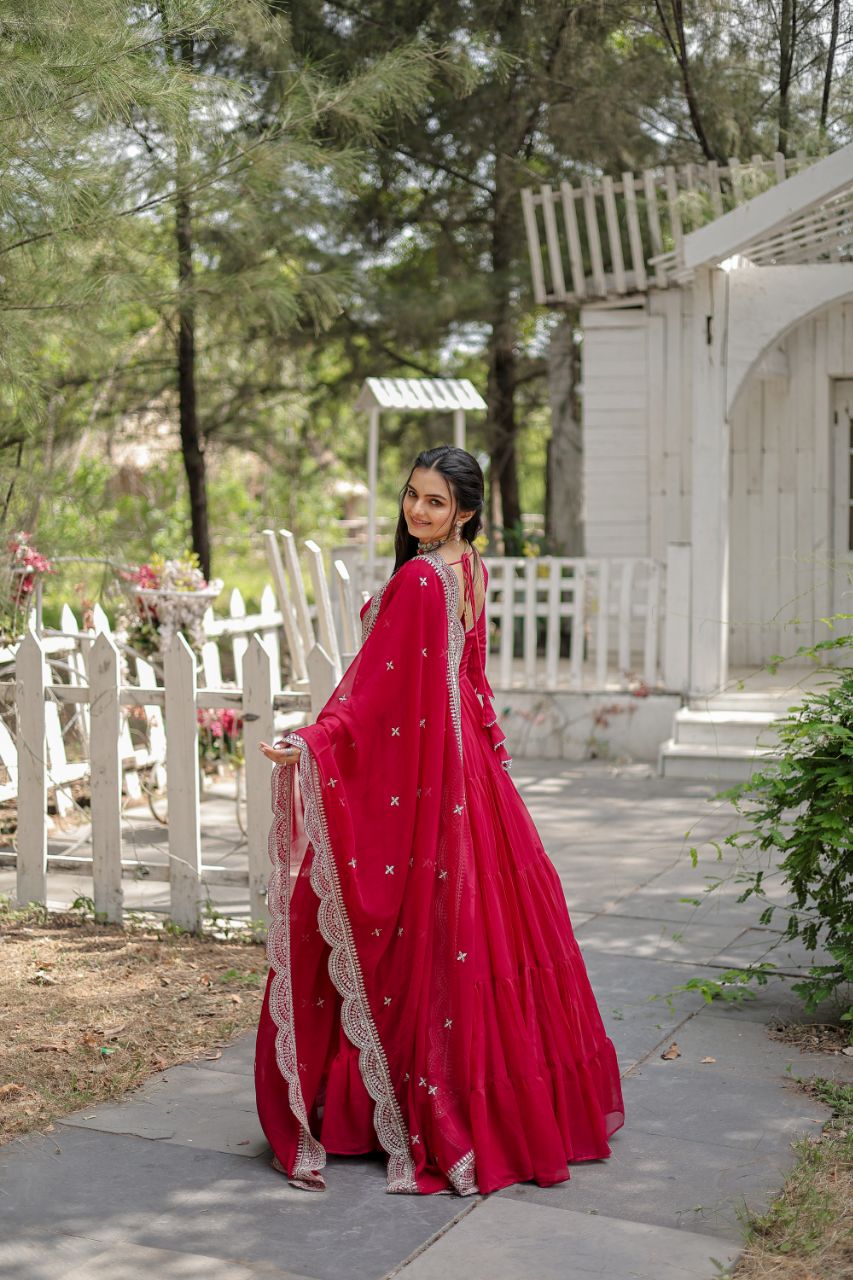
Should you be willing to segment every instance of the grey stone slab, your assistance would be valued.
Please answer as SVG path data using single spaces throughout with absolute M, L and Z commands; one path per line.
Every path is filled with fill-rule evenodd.
M 662 960 L 628 959 L 623 955 L 589 950 L 584 953 L 585 964 L 605 1027 L 613 1042 L 622 1067 L 626 1070 L 651 1052 L 665 1039 L 672 1036 L 684 1019 L 704 1005 L 703 997 L 697 992 L 681 992 L 672 997 L 671 1004 L 662 997 L 690 976 L 714 971 Z
M 740 1250 L 719 1238 L 590 1213 L 554 1209 L 493 1195 L 478 1204 L 461 1221 L 399 1272 L 400 1280 L 450 1280 L 457 1277 L 494 1280 L 584 1280 L 585 1276 L 599 1280 L 711 1280 L 720 1274 L 714 1260 L 726 1265 L 734 1260 Z
M 708 1071 L 717 1070 L 783 1082 L 792 1078 L 811 1078 L 822 1075 L 841 1081 L 853 1082 L 853 1057 L 846 1057 L 840 1053 L 802 1052 L 798 1047 L 770 1037 L 763 1022 L 736 1018 L 722 1019 L 708 1016 L 707 1010 L 702 1010 L 678 1028 L 675 1037 L 682 1056 L 678 1062 L 701 1067 L 703 1058 L 714 1057 L 716 1062 L 703 1064 Z
M 612 1155 L 606 1160 L 571 1163 L 570 1180 L 545 1189 L 530 1182 L 505 1188 L 494 1194 L 524 1203 L 536 1203 L 551 1208 L 599 1214 L 715 1236 L 738 1243 L 743 1240 L 739 1214 L 745 1204 L 757 1212 L 763 1211 L 783 1180 L 785 1166 L 793 1164 L 793 1152 L 785 1162 L 776 1157 L 720 1145 L 701 1144 L 669 1135 L 653 1135 L 633 1128 L 631 1112 L 626 1126 L 611 1138 Z
M 470 1203 L 453 1196 L 408 1196 L 387 1194 L 383 1159 L 330 1157 L 326 1171 L 328 1190 L 320 1195 L 295 1189 L 264 1160 L 239 1160 L 235 1156 L 71 1127 L 51 1135 L 36 1135 L 0 1150 L 0 1241 L 50 1229 L 51 1234 L 82 1236 L 100 1242 L 100 1249 L 126 1241 L 153 1249 L 174 1250 L 178 1240 L 182 1252 L 221 1259 L 260 1271 L 285 1265 L 293 1274 L 324 1280 L 377 1280 L 428 1241 Z
M 663 957 L 695 961 L 700 964 L 712 959 L 734 944 L 738 935 L 744 931 L 741 926 L 727 923 L 718 924 L 692 923 L 689 928 L 662 921 L 644 919 L 636 920 L 624 915 L 601 915 L 582 923 L 577 930 L 577 939 L 584 954 L 588 950 L 605 950 L 609 953 L 638 958 L 651 959 Z
M 119 1102 L 85 1108 L 63 1118 L 63 1125 L 123 1134 L 253 1157 L 267 1151 L 267 1143 L 257 1119 L 253 1078 L 245 1073 L 203 1071 L 192 1063 L 170 1068 L 150 1078 L 138 1089 Z
M 100 1245 L 92 1240 L 77 1236 L 64 1236 L 44 1230 L 21 1230 L 11 1226 L 0 1241 L 0 1280 L 65 1280 L 72 1268 L 90 1258 L 100 1250 Z
M 99 1132 L 133 1136 L 138 1138 L 251 1158 L 268 1151 L 268 1146 L 256 1114 L 247 1109 L 207 1103 L 194 1104 L 179 1095 L 158 1102 L 131 1100 L 84 1110 L 65 1117 L 61 1123 L 63 1127 L 88 1129 Z M 227 1078 L 225 1074 L 199 1073 L 215 1081 Z
M 803 1133 L 814 1133 L 828 1116 L 828 1110 L 807 1096 L 793 1084 L 683 1063 L 682 1058 L 667 1062 L 654 1057 L 635 1068 L 622 1081 L 627 1123 L 637 1132 L 677 1137 L 696 1144 L 698 1160 L 706 1144 L 726 1146 L 756 1153 L 783 1156 L 792 1140 Z
M 799 938 L 784 942 L 782 932 L 772 928 L 753 925 L 745 930 L 732 945 L 723 949 L 718 958 L 722 962 L 735 966 L 764 962 L 772 964 L 780 971 L 797 975 L 805 973 L 812 965 L 833 964 L 833 959 L 829 954 L 819 949 L 810 953 Z M 778 918 L 784 924 L 784 914 Z
M 256 1031 L 251 1031 L 239 1037 L 235 1042 L 223 1047 L 221 1058 L 214 1060 L 200 1058 L 193 1060 L 193 1065 L 201 1069 L 228 1073 L 253 1075 L 256 1043 Z
M 235 1263 L 229 1259 L 225 1260 L 199 1254 L 141 1246 L 125 1242 L 99 1253 L 65 1273 L 65 1280 L 92 1280 L 99 1275 L 114 1280 L 176 1280 L 259 1280 L 263 1275 L 272 1280 L 310 1280 L 311 1278 L 286 1270 L 264 1268 L 260 1270 Z

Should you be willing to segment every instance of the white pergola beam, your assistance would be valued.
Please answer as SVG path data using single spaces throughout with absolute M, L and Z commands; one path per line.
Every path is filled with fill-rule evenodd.
M 772 188 L 756 196 L 714 221 L 690 233 L 684 240 L 684 264 L 687 269 L 718 263 L 747 249 L 754 243 L 853 185 L 853 143 L 850 143 Z

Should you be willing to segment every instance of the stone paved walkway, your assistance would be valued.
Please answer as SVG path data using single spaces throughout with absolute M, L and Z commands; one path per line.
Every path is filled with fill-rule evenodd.
M 710 1280 L 741 1251 L 740 1209 L 764 1206 L 793 1162 L 791 1140 L 818 1131 L 828 1112 L 791 1085 L 790 1075 L 832 1075 L 853 1080 L 853 1060 L 805 1054 L 768 1038 L 763 1023 L 800 1012 L 782 983 L 774 982 L 744 1011 L 705 1005 L 693 992 L 668 1003 L 648 1000 L 689 976 L 761 954 L 769 934 L 751 924 L 756 914 L 729 896 L 705 903 L 685 927 L 689 911 L 678 898 L 697 895 L 710 864 L 692 869 L 683 836 L 691 828 L 691 843 L 729 830 L 729 812 L 708 802 L 709 787 L 657 778 L 646 768 L 517 761 L 513 771 L 565 886 L 572 919 L 623 1074 L 627 1124 L 612 1139 L 613 1155 L 608 1161 L 573 1164 L 570 1181 L 545 1190 L 529 1183 L 473 1198 L 388 1196 L 382 1159 L 329 1157 L 325 1194 L 302 1193 L 272 1171 L 254 1110 L 251 1035 L 233 1044 L 217 1062 L 195 1062 L 162 1072 L 124 1102 L 92 1108 L 64 1118 L 51 1135 L 36 1135 L 0 1148 L 0 1276 L 24 1280 L 249 1280 L 262 1277 L 296 1280 L 578 1280 Z M 785 954 L 786 972 L 795 973 L 803 958 L 795 948 Z M 682 1057 L 664 1062 L 659 1054 L 675 1039 Z M 89 892 L 74 878 L 72 892 Z

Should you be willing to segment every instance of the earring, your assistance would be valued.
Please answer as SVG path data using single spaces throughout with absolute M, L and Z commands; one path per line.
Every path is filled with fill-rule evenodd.
M 461 522 L 457 522 L 455 528 L 457 541 L 461 539 L 461 534 L 463 526 Z

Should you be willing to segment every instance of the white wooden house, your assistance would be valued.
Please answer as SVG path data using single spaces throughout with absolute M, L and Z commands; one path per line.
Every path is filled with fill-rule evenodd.
M 649 555 L 663 560 L 672 544 L 689 544 L 690 582 L 664 608 L 690 615 L 686 719 L 699 704 L 769 658 L 828 636 L 827 615 L 853 611 L 850 587 L 853 528 L 853 143 L 816 162 L 784 159 L 623 175 L 621 179 L 527 190 L 523 199 L 536 300 L 556 308 L 579 308 L 582 331 L 583 472 L 585 553 L 589 556 Z

